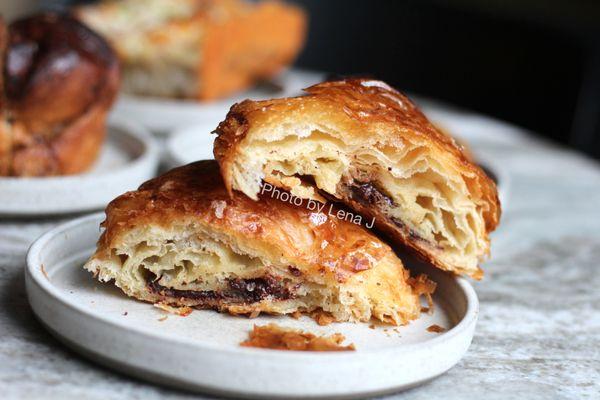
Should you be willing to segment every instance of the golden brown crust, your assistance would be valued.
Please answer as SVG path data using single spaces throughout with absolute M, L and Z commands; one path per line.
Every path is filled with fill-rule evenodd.
M 453 138 L 437 129 L 408 98 L 383 82 L 363 79 L 349 79 L 345 80 L 325 82 L 306 89 L 307 94 L 303 96 L 262 101 L 245 101 L 234 105 L 223 122 L 215 129 L 218 136 L 215 142 L 214 154 L 220 165 L 225 184 L 230 193 L 234 188 L 234 164 L 243 152 L 241 145 L 251 132 L 261 131 L 261 137 L 255 140 L 269 141 L 264 132 L 277 126 L 291 126 L 295 123 L 302 125 L 333 127 L 345 137 L 337 138 L 360 144 L 361 148 L 402 149 L 407 141 L 429 149 L 439 163 L 445 167 L 450 175 L 461 176 L 468 189 L 468 196 L 481 212 L 485 233 L 483 241 L 488 242 L 487 234 L 496 228 L 500 217 L 500 205 L 495 184 L 480 167 L 470 161 Z M 395 241 L 408 247 L 421 257 L 444 269 L 465 272 L 461 266 L 451 266 L 440 261 L 439 250 L 422 240 L 410 228 L 387 217 L 378 209 L 338 190 L 337 199 L 371 219 L 374 217 L 378 228 L 386 233 Z M 478 280 L 482 275 L 481 270 L 470 268 L 468 273 Z M 489 245 L 483 247 L 482 253 L 487 253 Z M 268 181 L 279 186 L 278 182 Z
M 72 174 L 86 170 L 95 160 L 105 136 L 105 119 L 117 92 L 119 80 L 119 72 L 117 59 L 104 40 L 77 21 L 69 17 L 52 14 L 42 14 L 12 23 L 9 29 L 8 45 L 2 56 L 6 63 L 3 72 L 4 85 L 2 89 L 4 100 L 2 109 L 4 129 L 0 130 L 0 142 L 4 143 L 0 175 L 35 176 Z

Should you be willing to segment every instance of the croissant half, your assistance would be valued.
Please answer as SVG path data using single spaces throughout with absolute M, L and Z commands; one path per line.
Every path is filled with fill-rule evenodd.
M 288 190 L 296 196 L 322 200 L 326 198 L 338 201 L 374 221 L 375 226 L 397 242 L 406 245 L 422 257 L 443 269 L 479 278 L 483 275 L 477 264 L 489 253 L 489 233 L 497 226 L 500 215 L 500 206 L 495 185 L 478 166 L 467 159 L 453 139 L 436 129 L 409 99 L 383 82 L 373 80 L 354 79 L 321 83 L 306 89 L 307 96 L 263 101 L 245 101 L 232 107 L 225 120 L 218 126 L 214 154 L 220 164 L 225 184 L 229 191 L 238 190 L 255 200 L 263 188 L 263 182 Z
M 393 251 L 362 226 L 272 198 L 253 200 L 237 192 L 230 197 L 222 181 L 216 161 L 201 161 L 171 171 L 142 185 L 138 190 L 124 194 L 110 203 L 106 211 L 105 229 L 99 241 L 97 251 L 84 266 L 102 281 L 112 281 L 127 294 L 141 300 L 173 306 L 188 306 L 213 309 L 230 313 L 255 315 L 261 312 L 280 314 L 319 311 L 338 321 L 366 321 L 373 317 L 390 324 L 403 324 L 418 317 L 420 312 L 419 295 L 434 289 L 423 291 L 419 281 L 412 280 Z
M 0 70 L 2 77 L 0 84 L 0 176 L 36 176 L 74 174 L 88 169 L 95 160 L 104 138 L 106 116 L 118 90 L 119 72 L 117 58 L 104 40 L 79 22 L 69 17 L 51 13 L 45 13 L 14 22 L 7 28 L 0 20 Z

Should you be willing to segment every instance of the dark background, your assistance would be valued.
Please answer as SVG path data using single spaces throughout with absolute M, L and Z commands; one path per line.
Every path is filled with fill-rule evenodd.
M 500 118 L 529 129 L 551 139 L 577 148 L 600 159 L 600 1 L 579 1 L 525 0 L 503 1 L 495 0 L 417 1 L 295 0 L 309 11 L 311 20 L 308 44 L 298 61 L 298 66 L 343 74 L 372 74 L 404 91 L 438 99 Z
M 373 0 L 290 0 L 304 7 L 310 15 L 310 31 L 307 45 L 297 63 L 300 67 L 326 71 L 337 74 L 368 74 L 384 80 L 403 91 L 441 100 L 514 123 L 557 142 L 563 143 L 600 159 L 600 0 L 583 1 L 579 0 Z M 71 0 L 42 0 L 43 4 L 55 6 L 79 2 Z

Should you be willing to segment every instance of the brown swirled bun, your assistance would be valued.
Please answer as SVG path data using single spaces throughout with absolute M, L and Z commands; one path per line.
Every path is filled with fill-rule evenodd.
M 403 244 L 440 268 L 479 279 L 483 275 L 478 265 L 489 252 L 489 234 L 497 226 L 500 215 L 500 206 L 495 185 L 478 166 L 468 160 L 453 139 L 437 130 L 409 99 L 383 82 L 374 80 L 354 79 L 322 83 L 308 88 L 305 96 L 262 101 L 245 101 L 232 107 L 226 119 L 218 126 L 214 154 L 220 165 L 227 190 L 239 190 L 255 200 L 263 181 L 284 188 L 303 198 L 333 198 L 369 218 L 375 218 L 375 226 L 398 243 Z
M 100 239 L 95 253 L 84 267 L 103 281 L 112 281 L 128 295 L 144 301 L 172 306 L 188 306 L 213 309 L 234 314 L 256 315 L 261 312 L 276 314 L 292 314 L 317 311 L 336 321 L 366 321 L 373 317 L 390 324 L 404 324 L 420 315 L 419 294 L 430 293 L 435 286 L 423 291 L 421 279 L 412 279 L 392 250 L 362 226 L 269 197 L 255 201 L 240 193 L 229 195 L 222 181 L 216 161 L 200 161 L 171 171 L 142 185 L 138 190 L 124 194 L 110 203 L 106 210 L 105 230 Z
M 119 74 L 118 61 L 108 44 L 100 37 L 75 19 L 57 14 L 47 13 L 16 21 L 7 28 L 2 24 L 2 35 L 5 39 L 0 56 L 2 67 L 0 144 L 0 175 L 17 176 L 38 176 L 72 174 L 86 170 L 96 159 L 105 135 L 105 119 L 118 90 Z

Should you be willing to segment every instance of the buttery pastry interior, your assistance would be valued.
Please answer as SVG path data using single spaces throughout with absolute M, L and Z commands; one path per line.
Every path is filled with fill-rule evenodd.
M 406 245 L 422 257 L 443 269 L 479 278 L 483 275 L 477 264 L 489 253 L 489 232 L 495 228 L 499 220 L 500 208 L 495 185 L 480 168 L 465 157 L 460 148 L 452 139 L 435 128 L 410 100 L 381 81 L 355 79 L 322 83 L 308 88 L 306 96 L 262 101 L 245 101 L 233 106 L 226 118 L 218 127 L 214 151 L 228 189 L 240 191 L 256 200 L 264 182 L 289 190 L 296 196 L 321 200 L 333 199 L 370 218 L 375 218 L 375 226 L 397 242 Z
M 97 251 L 84 266 L 102 281 L 112 281 L 128 295 L 149 302 L 214 309 L 235 314 L 256 315 L 261 312 L 280 314 L 317 311 L 327 313 L 336 321 L 366 321 L 373 317 L 390 324 L 403 324 L 418 317 L 420 312 L 419 294 L 429 294 L 432 290 L 422 290 L 419 280 L 412 279 L 390 247 L 361 226 L 271 198 L 254 201 L 240 193 L 229 195 L 223 184 L 217 163 L 213 161 L 201 161 L 171 171 L 142 185 L 138 190 L 124 194 L 110 203 L 106 211 L 105 229 L 99 240 Z

